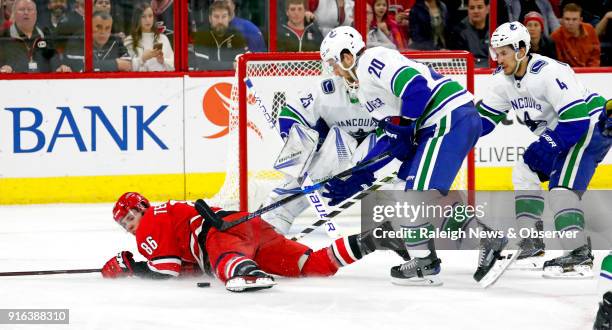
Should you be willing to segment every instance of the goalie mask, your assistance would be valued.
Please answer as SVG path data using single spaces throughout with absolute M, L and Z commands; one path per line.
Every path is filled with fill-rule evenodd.
M 491 37 L 489 50 L 492 59 L 497 61 L 497 55 L 494 49 L 506 46 L 511 46 L 515 52 L 514 56 L 517 62 L 517 65 L 513 73 L 517 71 L 521 61 L 525 59 L 530 49 L 530 35 L 526 27 L 519 22 L 515 21 L 502 24 L 495 30 Z M 525 56 L 519 58 L 519 51 L 521 47 L 525 47 Z
M 115 204 L 113 210 L 113 216 L 114 220 L 127 230 L 129 231 L 127 227 L 127 222 L 136 216 L 138 212 L 143 212 L 150 207 L 150 202 L 142 195 L 136 192 L 127 192 L 122 195 Z

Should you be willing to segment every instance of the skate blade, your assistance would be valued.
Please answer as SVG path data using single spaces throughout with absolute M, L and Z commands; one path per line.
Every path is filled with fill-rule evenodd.
M 439 277 L 439 275 L 429 275 L 424 277 L 402 278 L 398 278 L 392 277 L 391 282 L 396 285 L 403 286 L 440 286 L 444 284 Z
M 237 292 L 255 291 L 270 288 L 276 284 L 275 280 L 268 278 L 258 278 L 253 281 L 238 277 L 231 279 L 226 282 L 226 288 L 228 291 Z
M 521 252 L 521 248 L 517 250 L 507 250 L 505 255 L 503 259 L 497 260 L 495 264 L 491 270 L 478 282 L 482 288 L 487 288 L 493 285 L 503 274 L 512 263 L 516 261 Z
M 543 256 L 538 256 L 536 257 L 532 257 L 519 260 L 518 259 L 514 262 L 507 268 L 510 270 L 517 270 L 536 271 L 540 271 L 542 270 L 545 259 Z
M 574 271 L 563 271 L 562 267 L 556 266 L 551 266 L 553 267 L 548 267 L 544 269 L 543 277 L 549 279 L 589 279 L 593 278 L 594 274 L 593 275 L 592 267 L 588 266 L 574 266 Z

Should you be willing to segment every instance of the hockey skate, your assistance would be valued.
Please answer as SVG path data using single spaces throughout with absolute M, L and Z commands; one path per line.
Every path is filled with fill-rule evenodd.
M 369 253 L 376 250 L 385 249 L 392 250 L 406 261 L 411 259 L 409 254 L 405 247 L 402 239 L 398 238 L 379 238 L 375 237 L 374 232 L 375 229 L 380 228 L 384 234 L 384 232 L 390 232 L 394 231 L 392 225 L 389 221 L 385 221 L 385 222 L 371 230 L 366 231 L 360 234 L 358 239 L 366 249 L 368 254 Z
M 509 267 L 509 269 L 516 270 L 541 270 L 544 264 L 545 246 L 542 238 L 524 238 L 519 242 L 519 246 L 522 252 L 518 256 L 516 261 Z
M 545 262 L 543 268 L 544 272 L 542 277 L 549 278 L 579 278 L 588 279 L 593 277 L 593 272 L 592 272 L 594 256 L 592 255 L 591 250 L 590 239 L 588 239 L 586 244 L 573 250 L 565 255 Z
M 612 291 L 608 291 L 610 292 L 605 293 L 603 297 L 603 301 L 599 303 L 599 307 L 598 311 L 596 315 L 595 323 L 592 330 L 612 330 Z
M 436 255 L 434 251 L 430 255 L 425 258 L 415 258 L 408 261 L 401 265 L 392 267 L 390 271 L 393 283 L 397 285 L 410 286 L 439 286 L 444 283 L 439 278 L 441 260 Z
M 480 245 L 478 268 L 472 277 L 484 288 L 485 288 L 495 283 L 505 271 L 517 258 L 522 252 L 520 248 L 514 251 L 505 251 L 504 249 L 508 243 L 508 239 L 505 237 L 496 237 L 492 238 L 481 238 Z M 491 231 L 488 227 L 483 226 L 485 230 Z
M 277 285 L 273 277 L 262 271 L 257 271 L 259 272 L 254 272 L 250 275 L 243 275 L 235 276 L 227 280 L 225 284 L 227 290 L 234 292 L 241 292 L 254 291 L 271 288 L 272 286 Z

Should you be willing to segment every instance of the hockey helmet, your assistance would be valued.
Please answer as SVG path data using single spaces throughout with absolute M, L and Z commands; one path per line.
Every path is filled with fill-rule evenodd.
M 525 54 L 529 53 L 530 47 L 530 35 L 526 27 L 521 23 L 517 21 L 512 22 L 508 22 L 501 25 L 495 30 L 490 39 L 490 55 L 493 60 L 497 60 L 497 55 L 494 49 L 508 45 L 512 46 L 516 54 L 515 56 L 518 61 L 523 60 L 518 58 L 518 52 L 521 46 L 520 42 L 522 41 L 526 49 Z
M 150 207 L 150 202 L 142 195 L 136 192 L 126 192 L 121 196 L 115 204 L 113 210 L 113 217 L 116 222 L 119 223 L 126 217 L 130 211 L 134 209 L 143 212 Z
M 366 47 L 366 46 L 360 33 L 354 28 L 347 26 L 341 26 L 335 28 L 328 33 L 321 44 L 320 51 L 321 58 L 326 65 L 332 60 L 334 63 L 338 63 L 343 70 L 349 71 L 354 67 L 356 60 L 353 63 L 350 67 L 346 68 L 341 64 L 341 54 L 345 49 L 354 56 L 355 60 L 360 51 Z

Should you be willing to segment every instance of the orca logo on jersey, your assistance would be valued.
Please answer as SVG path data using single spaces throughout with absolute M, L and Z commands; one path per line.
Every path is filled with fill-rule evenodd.
M 516 25 L 514 24 L 510 24 L 510 30 L 514 30 L 513 31 L 517 29 Z
M 233 103 L 231 97 L 232 84 L 224 82 L 213 85 L 205 92 L 202 103 L 203 112 L 205 117 L 210 123 L 223 128 L 221 131 L 210 135 L 206 135 L 203 137 L 210 139 L 214 139 L 222 137 L 228 134 L 230 121 L 229 119 L 231 110 Z M 248 121 L 246 126 L 254 131 L 260 139 L 263 138 L 262 134 L 258 127 L 252 121 Z M 248 101 L 250 105 L 254 104 L 255 100 L 252 94 L 249 94 Z

